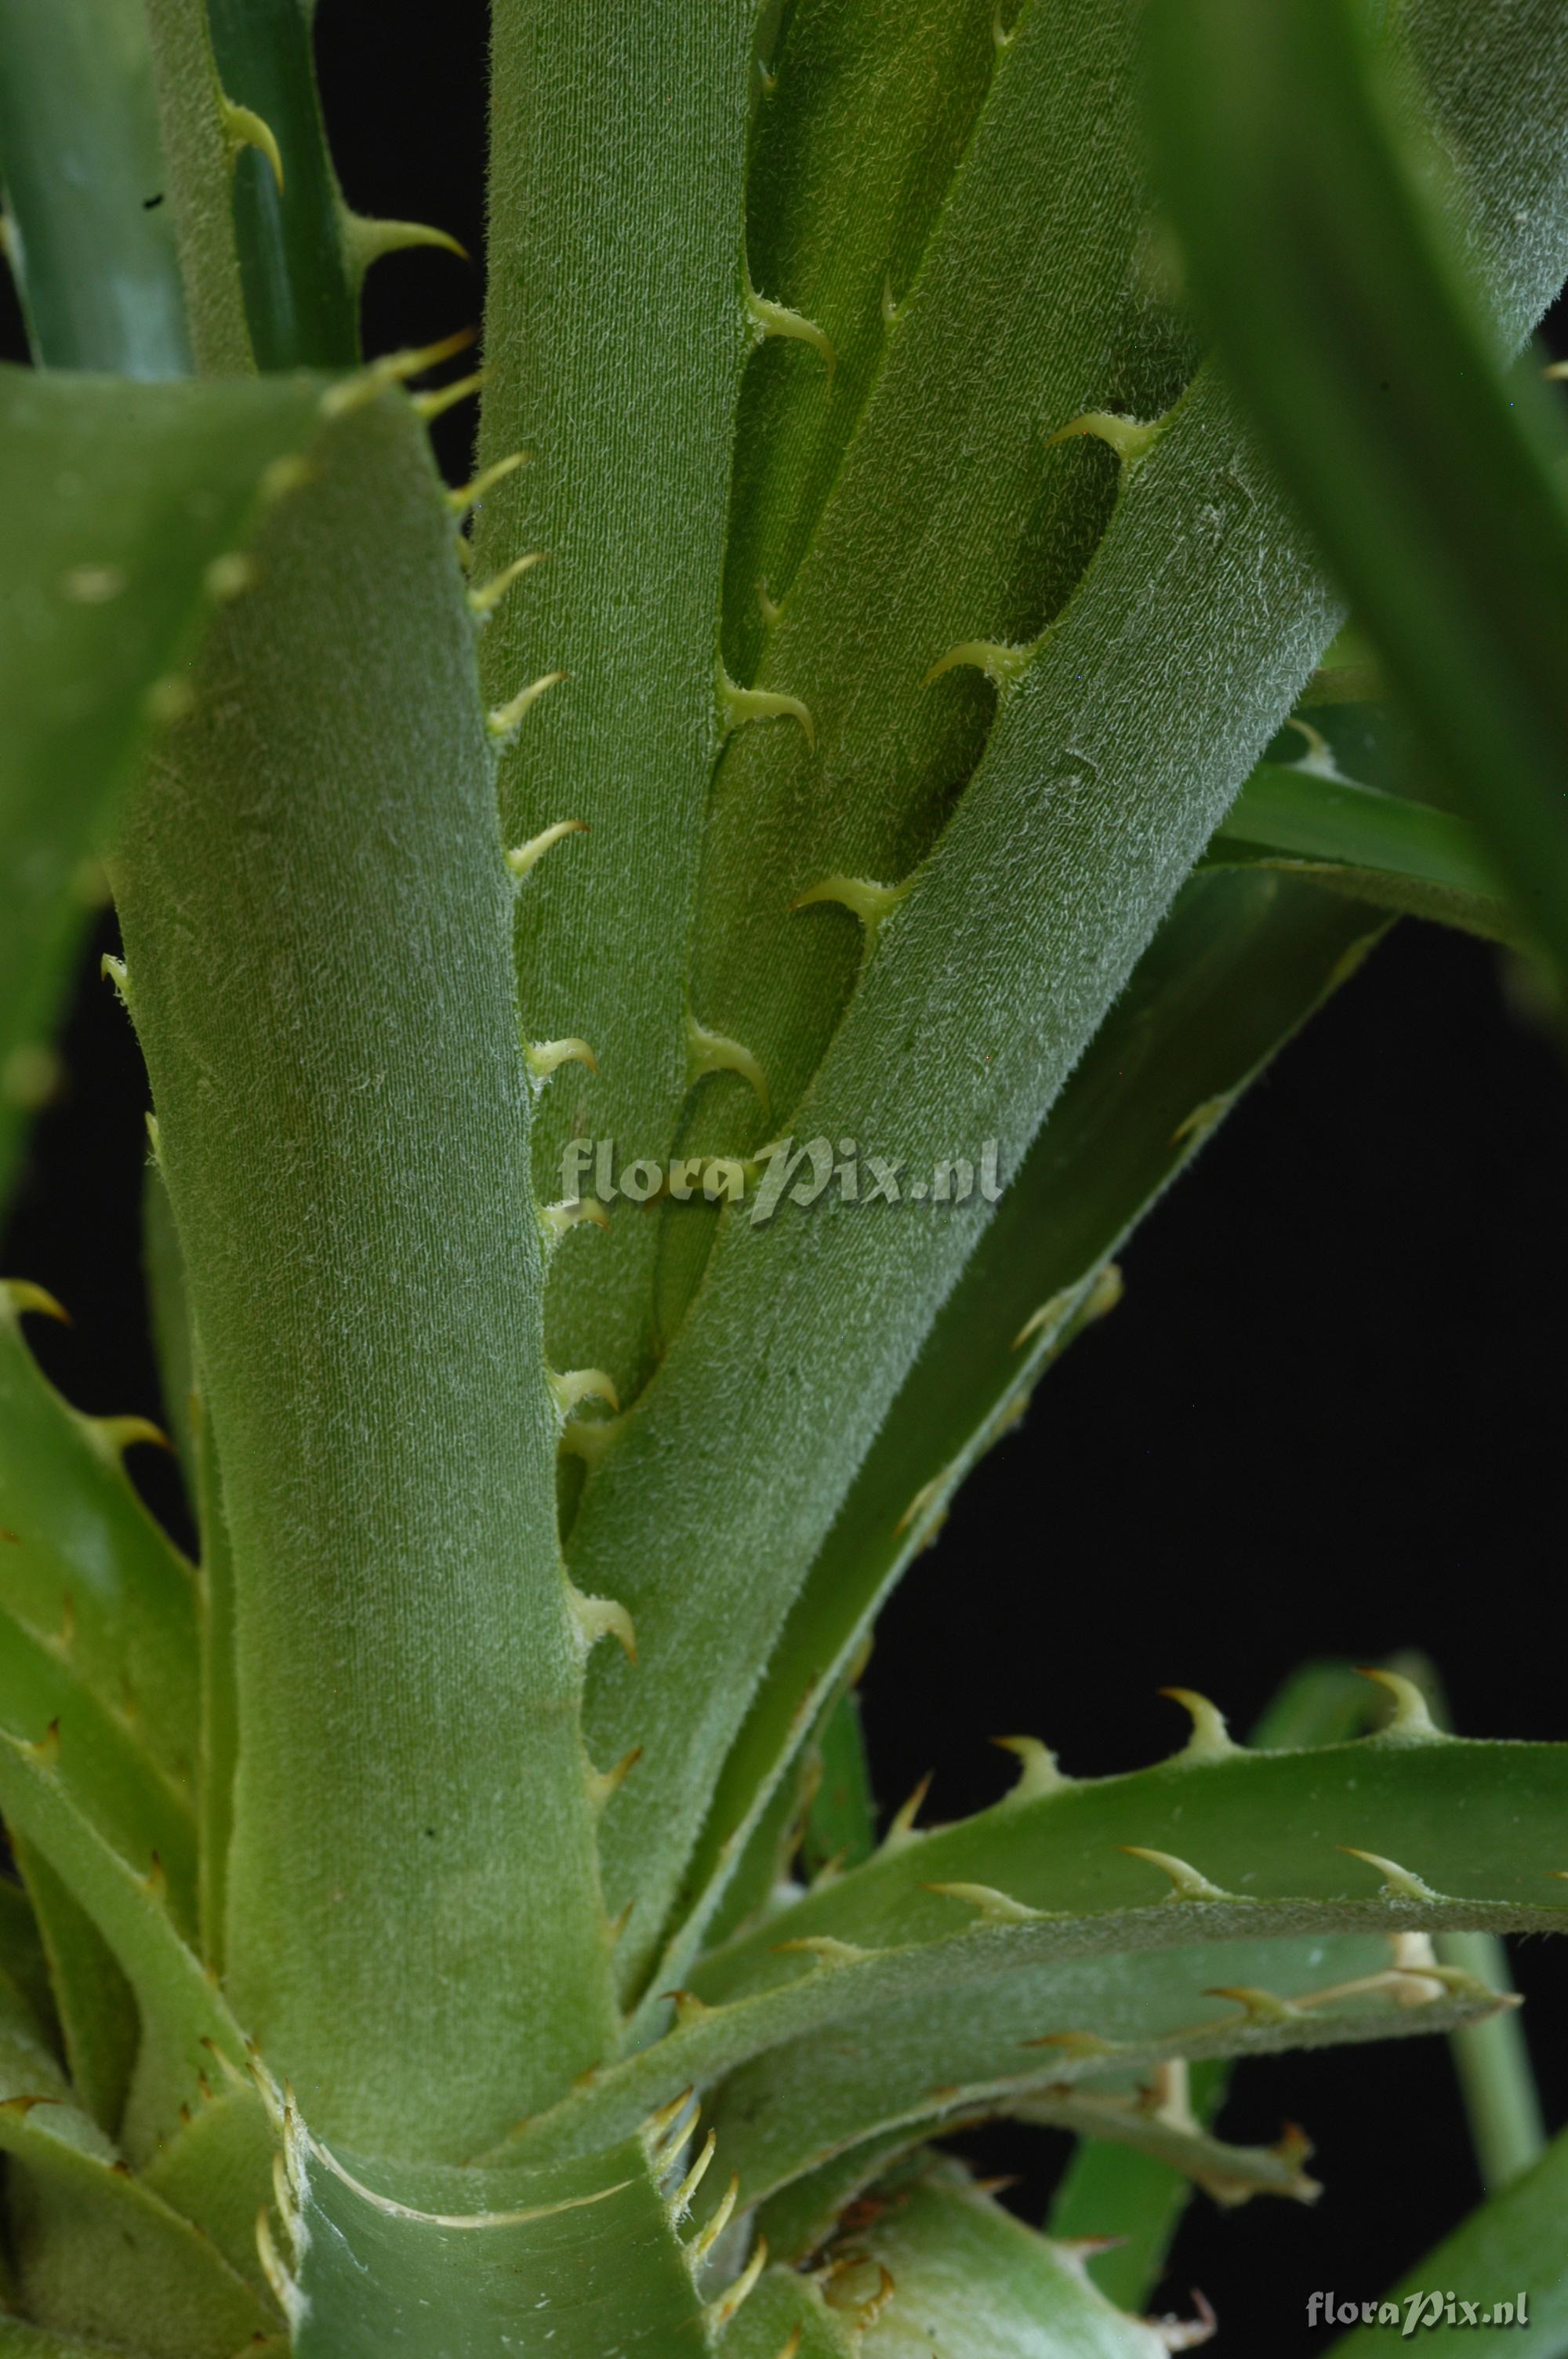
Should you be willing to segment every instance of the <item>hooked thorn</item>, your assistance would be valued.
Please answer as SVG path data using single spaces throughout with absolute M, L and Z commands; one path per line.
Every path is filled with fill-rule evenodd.
M 637 1659 L 635 1630 L 631 1615 L 623 1605 L 611 1599 L 583 1594 L 568 1581 L 567 1584 L 567 1602 L 584 1656 L 604 1636 L 613 1636 L 634 1666 Z
M 596 1398 L 607 1403 L 613 1411 L 619 1413 L 620 1402 L 613 1382 L 603 1370 L 583 1368 L 559 1372 L 546 1369 L 546 1377 L 557 1406 L 563 1418 L 568 1417 L 585 1398 Z
M 1358 1675 L 1381 1686 L 1394 1700 L 1394 1710 L 1380 1734 L 1408 1739 L 1442 1738 L 1443 1734 L 1432 1718 L 1426 1698 L 1417 1684 L 1403 1674 L 1388 1669 L 1357 1667 Z
M 727 737 L 736 727 L 780 717 L 793 717 L 798 723 L 811 746 L 815 747 L 815 723 L 809 709 L 800 698 L 780 691 L 738 686 L 730 677 L 721 660 L 718 668 L 717 689 L 719 710 L 720 734 Z
M 577 820 L 565 820 L 555 822 L 520 846 L 507 851 L 504 856 L 508 867 L 515 877 L 522 879 L 529 874 L 549 849 L 570 834 L 589 832 L 586 822 Z
M 34 1282 L 19 1279 L 0 1280 L 0 1299 L 14 1316 L 31 1314 L 44 1315 L 68 1326 L 72 1323 L 70 1314 L 52 1294 Z
M 530 1072 L 536 1082 L 543 1082 L 565 1062 L 577 1060 L 597 1075 L 599 1069 L 592 1049 L 587 1041 L 576 1037 L 567 1037 L 542 1042 L 524 1042 L 524 1057 Z
M 925 674 L 920 684 L 925 688 L 956 669 L 975 669 L 982 671 L 1003 695 L 1027 669 L 1037 652 L 1039 640 L 1022 645 L 977 639 L 954 645 Z
M 491 711 L 487 716 L 487 731 L 493 739 L 508 740 L 514 734 L 526 712 L 553 687 L 566 680 L 568 676 L 564 670 L 557 670 L 541 676 L 528 684 L 509 701 Z
M 1170 1878 L 1172 1888 L 1166 1898 L 1179 1902 L 1228 1900 L 1238 1897 L 1217 1886 L 1189 1864 L 1173 1855 L 1152 1848 L 1126 1844 L 1117 1847 L 1124 1853 L 1159 1868 Z
M 1197 1691 L 1175 1685 L 1160 1688 L 1159 1694 L 1180 1704 L 1189 1715 L 1193 1725 L 1188 1742 L 1177 1758 L 1189 1761 L 1218 1759 L 1239 1755 L 1243 1750 L 1229 1735 L 1225 1717 L 1211 1701 Z
M 1102 411 L 1087 411 L 1047 438 L 1046 449 L 1076 437 L 1086 436 L 1102 440 L 1116 455 L 1127 473 L 1141 461 L 1162 430 L 1166 420 L 1143 421 Z
M 479 587 L 467 592 L 470 609 L 478 618 L 486 619 L 519 577 L 547 559 L 548 551 L 535 550 L 516 559 Z
M 961 1901 L 976 1909 L 984 1923 L 1001 1925 L 1020 1925 L 1042 1920 L 1045 1913 L 996 1888 L 982 1884 L 964 1882 L 939 1882 L 923 1885 L 922 1888 L 932 1893 Z
M 1054 1752 L 1041 1740 L 1031 1736 L 1004 1736 L 992 1739 L 993 1745 L 1014 1755 L 1022 1764 L 1020 1775 L 1005 1799 L 1011 1803 L 1032 1800 L 1072 1785 L 1076 1781 L 1061 1771 Z
M 523 450 L 506 456 L 480 471 L 466 486 L 449 491 L 446 495 L 448 506 L 454 516 L 460 519 L 478 505 L 494 485 L 530 462 L 532 454 Z
M 271 167 L 278 193 L 283 193 L 285 183 L 284 167 L 277 141 L 269 125 L 256 112 L 232 102 L 220 92 L 219 103 L 222 124 L 229 147 L 231 165 L 237 164 L 240 154 L 246 147 L 257 148 Z

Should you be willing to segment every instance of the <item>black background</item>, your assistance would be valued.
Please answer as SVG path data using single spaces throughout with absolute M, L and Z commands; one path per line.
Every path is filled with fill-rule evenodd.
M 879 1792 L 892 1805 L 934 1767 L 933 1815 L 954 1816 L 996 1796 L 1007 1775 L 988 1737 L 1024 1728 L 1048 1737 L 1072 1772 L 1106 1772 L 1155 1758 L 1182 1739 L 1183 1716 L 1154 1691 L 1171 1681 L 1205 1689 L 1244 1730 L 1292 1665 L 1314 1654 L 1367 1659 L 1415 1645 L 1437 1659 L 1461 1729 L 1478 1735 L 1568 1738 L 1560 1597 L 1565 1479 L 1559 1360 L 1568 1299 L 1568 1074 L 1487 947 L 1406 924 L 1246 1100 L 1126 1253 L 1127 1299 L 1051 1376 L 1023 1429 L 984 1462 L 886 1615 L 862 1694 Z M 1220 2310 L 1225 2350 L 1283 2354 L 1321 2348 L 1303 2322 L 1310 2290 L 1373 2296 L 1461 2214 L 1478 2192 L 1451 2071 L 1438 2043 L 1413 2041 L 1249 2066 L 1224 2119 L 1238 2138 L 1271 2138 L 1287 2117 L 1311 2129 L 1327 2191 L 1315 2212 L 1263 2201 L 1228 2215 L 1195 2200 L 1162 2299 L 1201 2284 Z M 59 1292 L 76 1326 L 35 1338 L 51 1370 L 84 1408 L 158 1412 L 142 1329 L 137 1229 L 145 1087 L 130 1032 L 105 986 L 86 979 L 70 1027 L 67 1093 L 42 1123 L 0 1263 Z M 435 221 L 481 251 L 484 11 L 478 0 L 320 0 L 319 38 L 327 116 L 347 194 L 362 210 Z M 424 341 L 479 316 L 478 273 L 443 255 L 411 255 L 378 266 L 367 296 L 367 350 Z M 1568 2117 L 1568 1975 L 1545 1941 L 1519 1944 L 1516 1965 L 1551 2123 Z M 1034 2169 L 1020 2207 L 1035 2212 L 1058 2147 L 997 2136 L 987 2159 Z M 169 1473 L 141 1451 L 149 1492 L 171 1507 Z M 467 425 L 445 421 L 443 453 L 461 472 Z

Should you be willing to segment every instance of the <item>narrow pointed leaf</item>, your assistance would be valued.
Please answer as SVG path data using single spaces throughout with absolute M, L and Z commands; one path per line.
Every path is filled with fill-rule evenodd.
M 1554 1890 L 1559 1813 L 1568 1791 L 1568 1747 L 1385 1734 L 1338 1746 L 1286 1752 L 1179 1753 L 1158 1767 L 1117 1777 L 1067 1783 L 1033 1799 L 1007 1799 L 977 1818 L 925 1833 L 798 1901 L 758 1931 L 705 1960 L 693 1983 L 709 2001 L 787 1982 L 796 1969 L 777 1946 L 785 1940 L 829 1937 L 866 1949 L 956 1938 L 962 1903 L 932 1888 L 943 1883 L 982 1887 L 1045 1913 L 1035 1925 L 992 1922 L 989 1934 L 1016 1933 L 1049 1945 L 1051 1916 L 1069 1909 L 1164 1915 L 1223 1908 L 1238 1931 L 1264 1897 L 1324 1903 L 1392 1930 L 1418 1905 L 1482 1928 L 1494 1914 L 1544 1930 L 1568 1926 L 1568 1901 Z M 1446 1899 L 1440 1905 L 1385 1892 L 1382 1872 L 1346 1854 L 1349 1845 L 1393 1861 Z M 1181 1894 L 1163 1869 L 1127 1852 L 1134 1844 L 1186 1862 L 1225 1899 Z
M 5 1189 L 24 1119 L 58 1083 L 50 1041 L 70 962 L 103 888 L 97 867 L 117 797 L 148 727 L 147 703 L 175 697 L 195 637 L 225 584 L 223 562 L 243 553 L 269 464 L 295 450 L 311 397 L 286 382 L 246 388 L 156 387 L 8 369 L 0 375 L 0 469 L 7 526 L 0 568 L 0 692 L 8 719 L 0 764 L 0 1187 Z
M 1541 391 L 1522 374 L 1505 388 L 1495 365 L 1496 347 L 1407 162 L 1346 0 L 1293 0 L 1263 12 L 1243 0 L 1173 1 L 1155 18 L 1156 117 L 1173 201 L 1236 382 L 1453 789 L 1469 814 L 1531 939 L 1568 967 L 1568 811 L 1562 791 L 1562 748 L 1568 733 L 1568 513 L 1553 462 L 1563 443 Z M 1501 42 L 1513 45 L 1519 81 L 1497 87 L 1494 105 L 1528 117 L 1568 103 L 1568 27 L 1558 10 L 1512 11 Z M 1562 282 L 1562 203 L 1549 211 L 1559 238 L 1554 277 L 1508 289 L 1503 345 L 1516 342 Z
M 1254 771 L 1204 854 L 1203 867 L 1253 866 L 1300 875 L 1390 911 L 1433 919 L 1492 940 L 1513 940 L 1518 933 L 1472 827 L 1450 813 L 1338 778 L 1325 777 L 1304 766 L 1265 764 Z
M 260 116 L 276 141 L 282 169 L 281 184 L 266 154 L 251 146 L 234 159 L 232 198 L 236 244 L 252 345 L 259 369 L 351 366 L 359 357 L 357 284 L 343 248 L 341 203 L 326 144 L 312 59 L 310 14 L 293 0 L 207 0 L 214 59 L 225 95 Z
M 744 205 L 755 9 L 745 0 L 564 16 L 552 0 L 499 0 L 494 17 L 482 467 L 528 451 L 530 462 L 486 495 L 476 522 L 476 581 L 493 577 L 531 550 L 547 553 L 494 610 L 481 647 L 488 702 L 500 708 L 535 679 L 567 675 L 523 720 L 502 766 L 502 806 L 514 844 L 571 817 L 590 832 L 551 852 L 518 902 L 522 1017 L 532 1038 L 582 1037 L 593 1047 L 599 1071 L 556 1083 L 538 1111 L 536 1176 L 546 1200 L 574 1194 L 560 1174 L 563 1145 L 577 1134 L 619 1140 L 627 1158 L 664 1156 L 687 1089 L 688 940 L 712 764 L 719 745 L 718 628 L 735 404 L 752 328 L 744 301 Z M 605 1367 L 627 1400 L 652 1368 L 654 1220 L 622 1201 L 609 1232 L 568 1238 L 551 1269 L 548 1339 L 557 1365 Z
M 935 2346 L 948 2359 L 1161 2359 L 1170 2347 L 1152 2325 L 1119 2311 L 1093 2285 L 1076 2256 L 1013 2217 L 952 2165 L 935 2164 L 916 2180 L 889 2181 L 878 2216 L 845 2244 L 832 2295 L 849 2310 L 860 2293 L 873 2300 L 884 2271 L 889 2288 L 861 2339 L 865 2359 L 922 2359 Z
M 37 359 L 50 368 L 114 371 L 127 376 L 159 378 L 187 374 L 191 361 L 172 215 L 166 190 L 142 0 L 55 0 L 42 8 L 27 0 L 5 0 L 0 8 L 0 168 L 29 335 Z
M 35 1914 L 46 1957 L 50 2015 L 58 2024 L 61 2049 L 78 2102 L 103 2131 L 114 2135 L 124 2119 L 143 2028 L 135 1993 L 92 1917 L 41 1853 L 22 1838 L 13 1822 L 8 1829 L 8 1841 Z
M 927 1541 L 957 1485 L 1064 1348 L 1105 1261 L 1202 1146 L 1235 1097 L 1370 946 L 1378 926 L 1292 882 L 1219 876 L 1188 884 L 1054 1108 L 904 1382 L 824 1543 L 722 1774 L 691 1872 L 681 1934 L 661 1984 L 685 1973 L 687 1946 L 703 1931 L 711 1890 L 722 1885 L 734 1844 L 799 1740 L 802 1698 L 816 1694 L 844 1662 L 911 1555 Z
M 61 1680 L 83 1689 L 102 1717 L 119 1723 L 119 1739 L 148 1753 L 163 1777 L 187 1787 L 193 1768 L 192 1723 L 198 1703 L 191 1571 L 148 1514 L 124 1473 L 119 1447 L 102 1424 L 75 1413 L 45 1379 L 23 1340 L 14 1299 L 0 1287 L 0 1606 L 31 1642 L 27 1657 L 43 1671 L 50 1656 L 56 1664 L 46 1720 L 54 1717 L 62 1701 Z M 21 1680 L 23 1656 L 18 1652 L 11 1680 Z M 41 1736 L 41 1725 L 18 1732 Z

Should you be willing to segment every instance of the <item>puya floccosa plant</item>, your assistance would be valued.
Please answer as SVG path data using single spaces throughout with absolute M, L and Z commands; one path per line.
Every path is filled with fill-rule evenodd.
M 1 377 L 7 529 L 0 1148 L 47 1093 L 85 881 L 106 855 L 124 958 L 111 962 L 149 1075 L 153 1322 L 200 1549 L 187 1564 L 125 1478 L 138 1420 L 87 1419 L 38 1371 L 22 1339 L 56 1305 L 17 1279 L 0 1316 L 0 1799 L 19 1880 L 0 1886 L 1 2354 L 950 2359 L 1183 2348 L 1207 2316 L 1151 2322 L 1148 2299 L 1184 2196 L 1314 2195 L 1303 2142 L 1227 2142 L 1216 2121 L 1226 2071 L 1249 2055 L 1444 2031 L 1475 2090 L 1499 2193 L 1459 2233 L 1477 2282 L 1519 2256 L 1541 2285 L 1537 2342 L 1568 2349 L 1548 2285 L 1566 2161 L 1537 2138 L 1497 1937 L 1562 1927 L 1566 1751 L 1444 1734 L 1407 1672 L 1319 1673 L 1286 1693 L 1246 1747 L 1191 1693 L 1186 1744 L 1147 1770 L 1098 1780 L 1014 1739 L 1014 1788 L 957 1826 L 873 1830 L 852 1690 L 881 1604 L 974 1462 L 1085 1325 L 1114 1302 L 1117 1244 L 1395 912 L 1559 949 L 1554 894 L 1528 886 L 1547 667 L 1509 673 L 1519 717 L 1490 803 L 1451 745 L 1465 817 L 1338 766 L 1390 726 L 1368 700 L 1418 677 L 1420 631 L 1302 459 L 1238 322 L 1267 263 L 1212 233 L 1281 107 L 1281 58 L 1303 121 L 1281 149 L 1329 229 L 1340 204 L 1379 207 L 1357 297 L 1401 271 L 1412 332 L 1475 357 L 1498 465 L 1549 487 L 1529 554 L 1537 592 L 1562 536 L 1540 440 L 1497 388 L 1555 290 L 1568 235 L 1554 129 L 1568 88 L 1568 27 L 1547 7 L 1411 0 L 1371 25 L 1295 0 L 1227 46 L 1228 0 L 1168 0 L 1152 136 L 1135 0 L 496 0 L 482 370 L 447 343 L 361 362 L 357 299 L 369 263 L 439 234 L 351 212 L 315 94 L 308 11 L 232 0 L 0 5 L 0 147 L 12 254 L 38 365 Z M 931 2141 L 1002 2117 L 1073 2133 L 1076 2156 L 1040 2233 Z M 755 1217 L 781 1140 L 880 1170 L 876 1187 L 778 1188 Z M 1312 386 L 1318 429 L 1362 451 L 1346 332 Z M 427 421 L 479 397 L 473 473 L 438 478 Z M 1360 603 L 1372 649 L 1343 619 L 1299 501 Z M 654 1175 L 610 1202 L 596 1188 L 600 1141 Z M 1486 520 L 1466 508 L 1444 545 L 1462 594 Z M 1158 173 L 1207 309 L 1189 310 Z

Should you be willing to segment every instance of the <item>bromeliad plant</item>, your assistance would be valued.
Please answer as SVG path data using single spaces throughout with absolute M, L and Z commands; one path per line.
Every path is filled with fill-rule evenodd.
M 1237 2147 L 1209 2126 L 1230 2059 L 1418 2030 L 1464 2038 L 1500 2180 L 1533 2142 L 1486 1937 L 1563 1925 L 1568 1749 L 1449 1737 L 1397 1671 L 1372 1734 L 1333 1673 L 1292 1689 L 1250 1749 L 1195 1695 L 1187 1746 L 1155 1769 L 1076 1781 L 1026 1736 L 1012 1793 L 972 1821 L 923 1831 L 910 1804 L 874 1846 L 850 1690 L 879 1607 L 968 1468 L 1116 1288 L 1113 1248 L 1269 1057 L 1404 909 L 1563 956 L 1563 527 L 1545 421 L 1498 376 L 1568 266 L 1568 23 L 1551 0 L 1407 0 L 1359 21 L 1322 0 L 494 0 L 484 372 L 411 393 L 462 344 L 359 362 L 356 298 L 370 259 L 437 234 L 350 213 L 329 163 L 299 0 L 3 0 L 0 127 L 13 257 L 40 367 L 4 375 L 3 1148 L 43 1096 L 92 855 L 104 845 L 126 955 L 112 964 L 151 1076 L 148 1248 L 167 1395 L 201 1541 L 194 1571 L 140 1506 L 120 1463 L 140 1424 L 81 1417 L 40 1378 L 20 1329 L 49 1299 L 16 1280 L 0 1323 L 0 1799 L 20 1881 L 0 1886 L 5 2359 L 73 2354 L 790 2359 L 1152 2354 L 1208 2328 L 1140 2321 L 1184 2190 L 1307 2196 L 1303 2147 Z M 1500 2192 L 1430 2267 L 1483 2299 L 1534 2284 L 1534 2359 L 1568 2349 L 1553 2220 L 1568 2186 L 1562 2146 Z M 1079 2136 L 1046 2236 L 1022 2225 L 930 2140 L 999 2115 Z M 1369 778 L 1387 677 L 1435 724 L 1428 804 Z M 474 478 L 445 489 L 425 420 L 480 392 Z M 758 1219 L 781 1139 L 861 1169 L 817 1193 L 812 1160 Z M 594 1175 L 607 1143 L 656 1177 L 611 1201 Z M 1344 638 L 1320 544 L 1371 636 Z M 963 1175 L 999 1142 L 1000 1204 Z M 1155 185 L 1184 234 L 1191 307 Z M 1154 38 L 1152 147 L 1138 62 Z M 1336 766 L 1348 712 L 1364 776 Z

